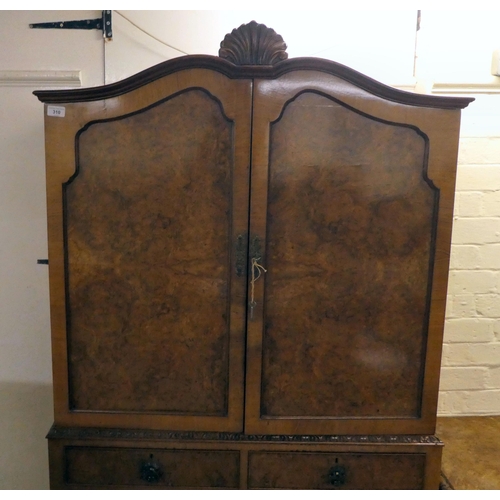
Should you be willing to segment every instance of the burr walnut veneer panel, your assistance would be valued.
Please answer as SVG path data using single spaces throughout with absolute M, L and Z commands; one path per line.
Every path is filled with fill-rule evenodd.
M 230 262 L 232 167 L 233 158 L 232 125 L 224 116 L 219 103 L 201 90 L 189 90 L 141 112 L 114 120 L 90 124 L 78 136 L 78 170 L 65 189 L 65 213 L 67 244 L 68 323 L 71 405 L 74 410 L 146 411 L 218 415 L 227 415 L 228 384 L 229 322 L 228 306 Z
M 325 96 L 310 92 L 303 93 L 287 104 L 279 119 L 271 125 L 266 247 L 265 326 L 263 337 L 262 416 L 419 417 L 420 401 L 428 317 L 429 296 L 438 191 L 426 178 L 427 140 L 416 128 L 385 122 L 360 114 Z

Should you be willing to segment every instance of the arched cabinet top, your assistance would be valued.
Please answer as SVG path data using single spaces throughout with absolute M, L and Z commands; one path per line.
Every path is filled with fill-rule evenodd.
M 285 41 L 273 30 L 253 21 L 234 30 L 223 39 L 218 56 L 202 55 L 189 55 L 167 60 L 120 81 L 106 85 L 88 88 L 64 90 L 41 90 L 33 92 L 41 102 L 48 103 L 66 103 L 96 101 L 120 96 L 173 73 L 184 70 L 196 68 L 207 69 L 219 72 L 232 79 L 273 79 L 290 72 L 303 70 L 323 72 L 340 78 L 374 95 L 390 101 L 408 105 L 446 109 L 463 109 L 475 98 L 463 97 L 433 96 L 403 91 L 381 83 L 353 69 L 339 63 L 325 59 L 312 57 L 288 58 Z

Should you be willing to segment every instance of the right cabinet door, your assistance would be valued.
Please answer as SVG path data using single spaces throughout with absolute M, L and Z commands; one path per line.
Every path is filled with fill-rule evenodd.
M 311 71 L 296 71 L 272 81 L 256 81 L 254 99 L 250 237 L 258 251 L 250 249 L 254 265 L 249 293 L 252 312 L 248 317 L 248 335 L 246 432 L 324 434 L 434 433 L 448 263 L 458 129 L 458 112 L 399 104 L 377 97 L 335 76 Z

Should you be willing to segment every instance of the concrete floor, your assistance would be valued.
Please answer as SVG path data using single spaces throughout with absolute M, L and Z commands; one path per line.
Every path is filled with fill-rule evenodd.
M 442 466 L 443 482 L 449 484 L 454 490 L 500 490 L 500 416 L 487 416 L 483 417 L 438 417 L 436 435 L 445 445 L 443 452 Z

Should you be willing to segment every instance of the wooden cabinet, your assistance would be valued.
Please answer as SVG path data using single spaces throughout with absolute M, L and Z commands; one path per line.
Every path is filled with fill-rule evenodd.
M 460 112 L 472 99 L 427 96 L 396 91 L 334 62 L 314 58 L 287 59 L 284 42 L 274 31 L 252 22 L 225 36 L 219 56 L 188 56 L 168 61 L 121 82 L 97 88 L 34 92 L 46 107 L 46 150 L 49 250 L 55 409 L 55 424 L 49 434 L 52 487 L 335 488 L 434 488 L 438 486 L 441 444 L 434 434 L 449 257 Z

